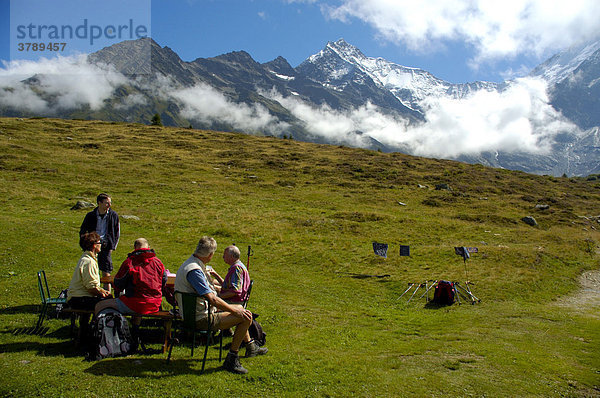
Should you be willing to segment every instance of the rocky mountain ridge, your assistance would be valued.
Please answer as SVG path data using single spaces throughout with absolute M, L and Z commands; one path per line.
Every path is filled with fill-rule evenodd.
M 292 137 L 299 140 L 322 143 L 351 145 L 386 151 L 400 151 L 411 153 L 411 146 L 383 141 L 358 128 L 349 128 L 342 134 L 329 133 L 319 122 L 328 118 L 337 117 L 332 123 L 343 124 L 360 112 L 376 112 L 377 117 L 393 121 L 404 129 L 418 127 L 427 122 L 428 105 L 432 99 L 462 100 L 481 92 L 501 93 L 510 88 L 512 83 L 475 82 L 462 84 L 449 83 L 424 70 L 395 64 L 382 58 L 370 58 L 342 39 L 332 42 L 294 68 L 282 56 L 263 64 L 256 62 L 248 52 L 237 51 L 210 58 L 199 58 L 189 62 L 183 61 L 170 47 L 162 47 L 151 38 L 118 43 L 90 55 L 87 60 L 94 65 L 107 65 L 126 76 L 127 81 L 118 85 L 100 107 L 81 106 L 75 109 L 59 109 L 47 116 L 138 122 L 147 123 L 155 113 L 159 113 L 164 124 L 188 127 L 239 131 L 248 133 Z M 476 154 L 456 156 L 457 160 L 542 174 L 586 175 L 600 172 L 598 129 L 600 123 L 600 41 L 559 53 L 534 69 L 530 75 L 547 81 L 551 105 L 577 127 L 557 134 L 550 153 L 540 154 L 515 151 L 489 150 Z M 6 105 L 0 104 L 0 114 L 8 116 L 45 116 Z M 22 82 L 38 94 L 44 87 L 36 76 Z

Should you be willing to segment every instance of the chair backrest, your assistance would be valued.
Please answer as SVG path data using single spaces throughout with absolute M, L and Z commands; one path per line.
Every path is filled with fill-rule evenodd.
M 189 293 L 185 292 L 175 291 L 175 296 L 181 295 L 181 302 L 182 308 L 180 308 L 180 313 L 183 318 L 183 324 L 186 329 L 196 330 L 196 316 L 197 300 L 200 299 L 205 300 L 204 298 L 196 293 Z M 210 304 L 207 300 L 206 305 L 209 313 L 211 312 L 211 308 Z
M 254 280 L 251 280 L 245 297 L 243 303 L 243 307 L 246 308 L 249 300 L 253 285 Z
M 38 285 L 39 291 L 41 298 L 42 303 L 46 303 L 47 298 L 51 297 L 50 296 L 46 277 L 45 272 L 44 270 L 40 270 L 37 274 L 38 280 Z M 45 291 L 44 288 L 44 284 L 45 286 Z M 43 277 L 43 281 L 42 283 L 42 279 Z

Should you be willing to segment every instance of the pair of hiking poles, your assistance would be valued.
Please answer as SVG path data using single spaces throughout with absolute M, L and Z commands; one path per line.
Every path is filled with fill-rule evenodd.
M 482 301 L 472 293 L 469 286 L 469 281 L 465 282 L 465 288 L 457 281 L 452 284 L 454 284 L 454 288 L 456 295 L 455 295 L 460 306 L 461 303 L 460 300 L 461 294 L 465 301 L 471 300 L 470 301 L 472 305 L 478 302 Z
M 414 290 L 412 294 L 408 300 L 407 303 L 411 301 L 419 290 L 421 288 L 425 288 L 424 293 L 418 298 L 420 299 L 427 295 L 426 300 L 428 303 L 429 299 L 428 294 L 429 290 L 437 284 L 438 280 L 428 280 L 422 283 L 409 283 L 407 289 L 396 299 L 398 300 L 414 288 Z M 430 285 L 429 282 L 433 282 Z
M 425 289 L 419 298 L 420 299 L 426 296 L 426 301 L 429 302 L 429 291 L 433 288 L 438 285 L 439 280 L 427 280 L 421 283 L 409 283 L 407 289 L 396 299 L 398 300 L 414 289 L 406 303 L 410 302 L 421 288 Z M 472 305 L 473 303 L 482 301 L 472 293 L 469 286 L 469 281 L 465 282 L 465 288 L 457 281 L 452 283 L 452 289 L 457 302 L 461 305 L 461 296 L 465 302 L 470 301 Z

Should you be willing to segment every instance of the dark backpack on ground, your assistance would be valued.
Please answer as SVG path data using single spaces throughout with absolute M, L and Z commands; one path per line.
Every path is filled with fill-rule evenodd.
M 260 324 L 256 321 L 255 317 L 259 315 L 253 313 L 253 320 L 248 330 L 251 339 L 255 339 L 253 340 L 260 346 L 264 346 L 266 343 L 266 334 L 263 330 Z
M 454 303 L 455 297 L 454 284 L 448 281 L 440 280 L 435 288 L 433 302 L 439 305 L 450 305 Z
M 94 360 L 98 360 L 109 357 L 124 356 L 132 353 L 133 341 L 127 319 L 119 312 L 110 308 L 102 311 L 98 314 L 92 326 L 93 338 L 93 342 L 91 345 L 89 359 Z

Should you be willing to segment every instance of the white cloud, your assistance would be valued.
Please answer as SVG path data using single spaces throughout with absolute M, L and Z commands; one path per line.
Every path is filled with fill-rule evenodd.
M 37 61 L 18 60 L 3 64 L 4 68 L 0 68 L 0 88 L 3 92 L 0 103 L 5 106 L 17 109 L 25 109 L 35 112 L 52 114 L 61 109 L 71 109 L 83 106 L 89 106 L 93 111 L 103 107 L 103 101 L 111 96 L 115 88 L 124 83 L 127 79 L 111 67 L 92 65 L 88 64 L 84 55 L 70 57 L 59 57 L 51 59 L 42 58 Z M 32 77 L 36 79 L 35 83 L 27 84 L 23 81 Z M 39 96 L 38 92 L 44 92 L 44 97 Z
M 600 32 L 600 3 L 596 0 L 506 0 L 501 1 L 481 0 L 429 0 L 425 1 L 403 0 L 341 0 L 341 6 L 322 6 L 328 17 L 348 22 L 354 17 L 370 24 L 386 40 L 404 45 L 415 52 L 429 52 L 448 41 L 462 41 L 474 47 L 477 54 L 470 64 L 476 67 L 480 62 L 515 56 L 521 54 L 533 54 L 538 56 L 596 37 Z
M 190 88 L 181 88 L 170 91 L 168 95 L 181 103 L 183 107 L 182 112 L 182 116 L 204 122 L 218 122 L 230 124 L 236 128 L 247 131 L 250 130 L 259 132 L 266 131 L 270 132 L 284 129 L 287 125 L 278 121 L 278 119 L 271 115 L 265 107 L 257 104 L 252 105 L 240 104 L 234 103 L 227 99 L 224 95 L 208 85 L 200 84 Z
M 266 95 L 276 100 L 291 111 L 293 115 L 304 122 L 306 130 L 314 136 L 326 138 L 329 142 L 334 143 L 346 144 L 357 147 L 367 147 L 370 143 L 369 137 L 376 138 L 378 132 L 389 131 L 391 137 L 401 134 L 405 131 L 404 122 L 396 120 L 381 113 L 376 106 L 369 103 L 357 109 L 346 111 L 337 111 L 325 104 L 316 108 L 294 97 L 284 97 L 274 92 Z
M 210 123 L 214 122 L 225 123 L 244 131 L 276 133 L 289 126 L 276 119 L 264 106 L 258 105 L 237 104 L 229 100 L 221 93 L 207 85 L 199 85 L 189 88 L 183 88 L 169 77 L 157 74 L 151 83 L 145 83 L 143 79 L 130 80 L 109 66 L 88 64 L 85 55 L 73 57 L 62 57 L 32 61 L 14 61 L 4 64 L 4 68 L 0 68 L 0 105 L 18 110 L 26 110 L 41 115 L 55 115 L 61 110 L 76 109 L 87 105 L 93 110 L 101 109 L 105 100 L 111 97 L 118 86 L 125 84 L 136 86 L 153 96 L 167 100 L 176 100 L 181 104 L 183 117 Z M 121 99 L 121 102 L 115 105 L 115 109 L 126 109 L 135 105 L 145 105 L 148 99 L 141 93 L 133 93 Z M 37 82 L 26 83 L 32 76 Z
M 517 151 L 539 154 L 549 153 L 556 133 L 576 130 L 575 126 L 567 122 L 548 103 L 545 84 L 541 79 L 517 79 L 503 92 L 478 91 L 469 97 L 461 99 L 439 97 L 430 99 L 424 104 L 427 108 L 426 122 L 416 126 L 410 126 L 404 121 L 385 114 L 371 103 L 350 111 L 336 111 L 325 105 L 315 109 L 295 97 L 284 97 L 274 92 L 267 94 L 290 110 L 294 116 L 304 121 L 309 132 L 332 141 L 357 146 L 366 146 L 369 137 L 389 146 L 416 155 L 443 158 L 456 158 L 462 155 L 476 155 L 486 151 Z M 364 134 L 357 135 L 357 130 Z
M 535 79 L 519 79 L 514 82 L 503 92 L 495 92 L 479 91 L 467 98 L 457 100 L 445 98 L 433 99 L 429 101 L 425 124 L 408 130 L 402 141 L 410 146 L 414 154 L 437 157 L 457 157 L 461 155 L 475 155 L 485 151 L 518 151 L 541 154 L 549 152 L 555 135 L 561 132 L 574 130 L 575 126 L 567 122 L 548 103 L 545 82 Z
M 148 104 L 147 98 L 143 95 L 139 93 L 132 93 L 121 99 L 121 103 L 116 103 L 114 106 L 115 109 L 125 110 L 135 106 L 144 105 Z

